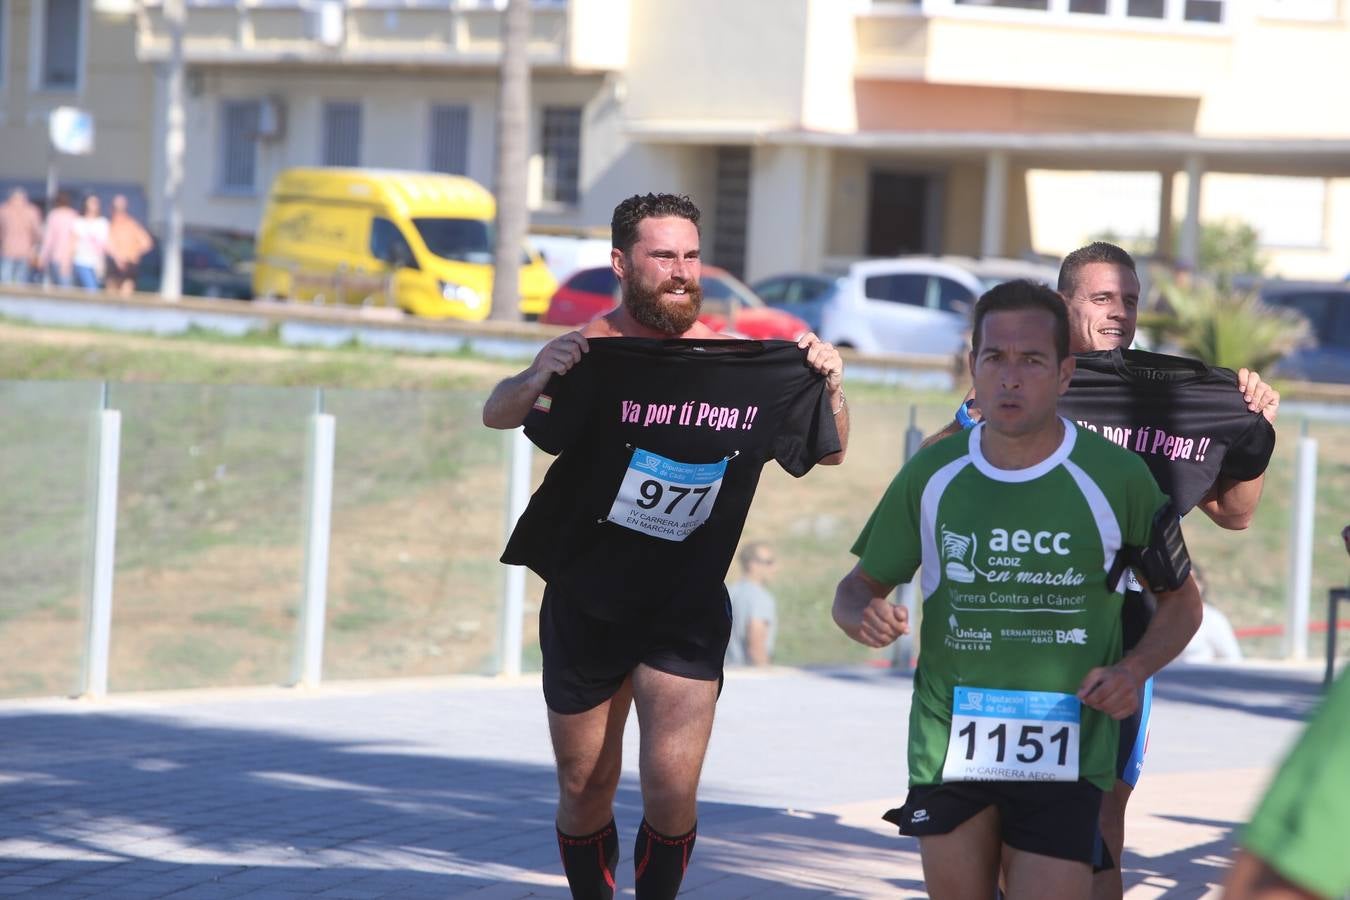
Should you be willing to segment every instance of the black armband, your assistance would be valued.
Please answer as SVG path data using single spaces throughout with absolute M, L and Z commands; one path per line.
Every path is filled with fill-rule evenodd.
M 1114 591 L 1127 567 L 1133 567 L 1145 585 L 1154 593 L 1176 590 L 1184 584 L 1191 572 L 1191 562 L 1173 503 L 1169 500 L 1155 514 L 1151 524 L 1149 544 L 1145 547 L 1125 546 L 1118 553 L 1108 573 L 1107 582 L 1108 589 Z
M 1139 552 L 1138 570 L 1144 581 L 1154 593 L 1176 590 L 1184 584 L 1191 572 L 1191 562 L 1181 529 L 1180 520 L 1170 499 L 1155 513 L 1152 524 L 1149 544 Z

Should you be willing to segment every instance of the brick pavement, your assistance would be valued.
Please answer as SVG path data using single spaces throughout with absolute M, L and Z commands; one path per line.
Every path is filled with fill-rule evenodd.
M 312 692 L 269 688 L 117 696 L 102 702 L 58 700 L 0 702 L 0 894 L 58 898 L 477 898 L 567 897 L 553 842 L 554 781 L 537 677 L 512 682 L 473 678 L 335 685 Z M 917 847 L 877 818 L 902 797 L 909 679 L 874 670 L 805 671 L 778 669 L 729 676 L 705 773 L 698 845 L 683 896 L 721 900 L 740 898 L 923 897 Z M 1125 871 L 1128 898 L 1213 896 L 1230 857 L 1233 835 L 1318 693 L 1314 668 L 1174 667 L 1160 681 L 1148 769 L 1132 807 Z M 641 815 L 635 777 L 636 721 L 630 722 L 626 769 L 616 811 L 623 837 L 619 885 L 631 884 L 631 835 Z

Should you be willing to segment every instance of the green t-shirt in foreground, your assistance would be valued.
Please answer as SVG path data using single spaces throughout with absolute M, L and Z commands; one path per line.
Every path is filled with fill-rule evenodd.
M 1350 854 L 1346 850 L 1350 831 L 1350 675 L 1343 675 L 1335 684 L 1270 785 L 1243 836 L 1242 844 L 1290 881 L 1308 890 L 1327 897 L 1341 897 L 1350 892 Z
M 1122 544 L 1147 545 L 1153 516 L 1166 500 L 1143 461 L 1136 455 L 1063 419 L 1064 437 L 1056 451 L 1036 466 L 1018 470 L 997 470 L 980 452 L 984 424 L 925 448 L 900 470 L 852 548 L 866 574 L 885 584 L 906 583 L 922 566 L 923 615 L 909 733 L 909 784 L 941 784 L 957 687 L 1075 694 L 1089 669 L 1117 662 L 1121 655 L 1121 593 L 1107 589 L 1107 575 Z M 1082 707 L 1078 775 L 1107 791 L 1114 783 L 1118 724 L 1103 713 Z

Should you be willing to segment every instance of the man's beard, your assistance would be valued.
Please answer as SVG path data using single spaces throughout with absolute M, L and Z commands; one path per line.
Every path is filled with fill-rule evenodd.
M 623 304 L 636 321 L 651 329 L 674 336 L 683 335 L 696 321 L 701 309 L 702 297 L 701 287 L 694 281 L 678 282 L 667 278 L 653 289 L 645 289 L 632 280 L 625 281 L 623 288 Z M 686 292 L 684 301 L 668 301 L 663 298 L 664 293 L 681 288 Z

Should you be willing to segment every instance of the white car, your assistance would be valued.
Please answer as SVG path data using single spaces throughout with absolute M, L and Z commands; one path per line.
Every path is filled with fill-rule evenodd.
M 826 341 L 868 353 L 957 354 L 968 349 L 970 313 L 976 299 L 989 288 L 1004 281 L 1025 278 L 1054 286 L 1059 272 L 1054 267 L 1012 259 L 916 256 L 852 261 L 839 275 L 782 275 L 758 281 L 751 287 L 770 305 L 802 317 Z

